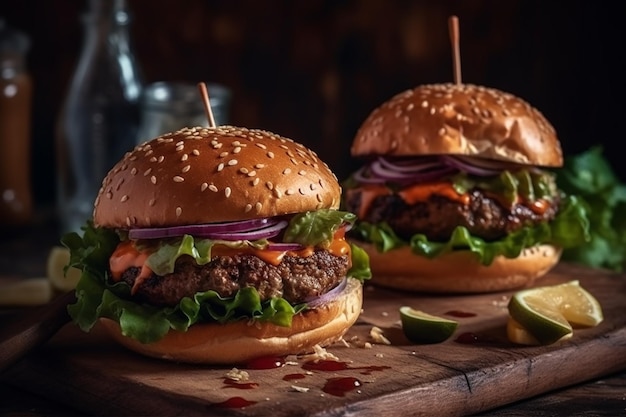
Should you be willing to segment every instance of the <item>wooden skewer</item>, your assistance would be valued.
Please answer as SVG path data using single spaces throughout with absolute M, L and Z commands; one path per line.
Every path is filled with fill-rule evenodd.
M 454 80 L 456 84 L 462 84 L 461 75 L 461 61 L 460 56 L 459 37 L 460 39 L 459 30 L 458 16 L 451 16 L 449 19 L 449 28 L 450 38 L 452 46 L 453 59 L 454 73 Z
M 198 83 L 198 87 L 202 96 L 203 101 L 205 109 L 209 123 L 209 127 L 213 128 L 216 126 L 210 103 L 208 91 L 206 84 L 203 82 Z

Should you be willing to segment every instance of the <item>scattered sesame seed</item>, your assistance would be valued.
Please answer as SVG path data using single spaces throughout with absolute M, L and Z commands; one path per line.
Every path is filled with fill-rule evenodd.
M 155 176 L 151 176 L 150 180 L 152 184 L 156 184 L 157 182 L 157 180 Z
M 237 164 L 239 162 L 235 159 L 231 159 L 233 160 L 228 161 L 228 165 L 230 166 L 233 166 Z
M 246 204 L 245 209 L 244 207 L 244 212 L 246 212 L 246 213 L 250 211 L 251 211 L 252 207 L 252 205 L 250 204 Z
M 222 163 L 220 163 L 217 168 L 218 173 L 219 172 L 223 170 L 224 166 L 224 164 Z
M 204 181 L 201 185 L 201 191 L 205 191 L 208 187 L 208 184 L 205 182 Z
M 183 167 L 182 172 L 185 173 L 189 171 L 191 167 L 191 165 L 185 165 L 187 166 Z
M 174 176 L 173 179 L 173 181 L 179 183 L 184 182 L 184 178 L 180 176 Z
M 120 200 L 122 202 L 126 202 L 129 198 L 129 196 L 127 195 L 123 195 Z
M 224 191 L 227 198 L 230 197 L 231 193 L 231 189 L 230 187 L 226 187 Z
M 131 170 L 131 174 L 134 175 L 136 175 L 137 171 L 136 167 L 133 167 Z
M 182 209 L 181 207 L 177 207 L 176 210 L 176 216 L 179 217 L 182 213 Z
M 259 202 L 258 201 L 255 205 L 256 212 L 260 212 L 262 208 L 262 204 Z
M 213 184 L 210 184 L 208 188 L 213 192 L 217 192 L 219 191 L 217 187 Z
M 154 206 L 155 204 L 155 199 L 150 199 L 149 202 L 149 206 Z

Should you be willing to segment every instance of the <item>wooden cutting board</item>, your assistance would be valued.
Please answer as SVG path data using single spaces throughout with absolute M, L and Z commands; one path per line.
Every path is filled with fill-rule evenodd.
M 224 377 L 233 367 L 190 366 L 142 357 L 117 346 L 99 330 L 86 334 L 69 324 L 48 343 L 13 367 L 1 378 L 7 382 L 94 415 L 182 415 L 285 416 L 392 415 L 463 415 L 476 413 L 621 370 L 626 369 L 626 276 L 562 263 L 536 285 L 550 285 L 576 279 L 601 302 L 606 319 L 596 328 L 575 330 L 571 339 L 551 345 L 534 347 L 512 345 L 506 338 L 507 303 L 511 293 L 453 296 L 429 296 L 401 293 L 368 286 L 365 291 L 364 310 L 358 322 L 345 337 L 347 344 L 336 344 L 326 350 L 337 358 L 333 365 L 343 369 L 331 369 L 331 363 L 320 362 L 317 369 L 310 369 L 305 358 L 288 358 L 283 366 L 269 369 L 245 369 L 250 378 L 241 385 L 229 385 Z M 400 329 L 398 309 L 403 304 L 442 316 L 455 311 L 459 325 L 455 334 L 447 342 L 431 345 L 415 345 L 406 340 Z M 379 327 L 391 344 L 376 342 L 370 335 L 373 327 Z M 457 313 L 470 313 L 463 318 Z M 468 339 L 473 343 L 459 343 Z

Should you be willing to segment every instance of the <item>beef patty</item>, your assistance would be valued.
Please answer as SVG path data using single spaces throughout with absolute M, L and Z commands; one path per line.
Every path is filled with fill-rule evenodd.
M 153 274 L 138 285 L 135 295 L 138 299 L 153 305 L 164 306 L 174 306 L 184 297 L 193 297 L 195 293 L 214 289 L 222 297 L 231 297 L 240 289 L 246 287 L 256 287 L 262 301 L 273 297 L 281 297 L 293 304 L 302 302 L 307 298 L 321 295 L 333 288 L 345 277 L 350 266 L 349 255 L 337 256 L 323 250 L 317 250 L 309 257 L 291 256 L 284 256 L 280 264 L 276 266 L 267 263 L 255 256 L 247 254 L 215 257 L 208 263 L 202 266 L 197 265 L 191 256 L 182 256 L 177 260 L 174 272 L 163 276 Z M 140 271 L 138 267 L 131 267 L 122 274 L 122 280 L 132 287 Z
M 544 212 L 538 212 L 523 204 L 515 204 L 511 207 L 506 207 L 493 197 L 476 188 L 469 193 L 470 203 L 466 205 L 440 195 L 434 194 L 427 200 L 409 206 L 398 194 L 381 195 L 375 198 L 364 216 L 358 220 L 372 223 L 387 222 L 400 238 L 409 240 L 412 235 L 420 233 L 435 241 L 447 241 L 457 226 L 465 226 L 471 234 L 489 241 L 499 239 L 522 227 L 552 220 L 558 211 L 559 200 L 556 196 Z M 353 189 L 346 192 L 345 209 L 360 214 L 361 196 L 359 189 Z

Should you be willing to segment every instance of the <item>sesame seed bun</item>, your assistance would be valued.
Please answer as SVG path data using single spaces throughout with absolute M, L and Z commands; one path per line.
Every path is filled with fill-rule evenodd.
M 197 324 L 189 328 L 187 332 L 170 331 L 164 338 L 154 343 L 144 344 L 121 334 L 119 324 L 109 319 L 100 319 L 101 324 L 117 342 L 129 349 L 143 355 L 179 362 L 213 364 L 233 364 L 244 363 L 254 358 L 268 356 L 280 356 L 313 352 L 316 345 L 327 346 L 341 339 L 348 329 L 356 322 L 362 307 L 362 284 L 354 278 L 350 278 L 343 293 L 332 301 L 294 316 L 291 327 L 282 327 L 268 323 L 240 321 L 223 324 Z
M 526 249 L 516 258 L 508 258 L 498 255 L 489 266 L 480 264 L 470 251 L 454 251 L 432 259 L 414 255 L 408 246 L 381 253 L 371 244 L 357 242 L 369 254 L 372 273 L 371 282 L 378 286 L 401 290 L 434 293 L 483 293 L 510 290 L 528 286 L 544 275 L 558 263 L 562 249 L 546 244 L 534 246 Z
M 359 128 L 351 149 L 352 155 L 360 157 L 373 155 L 406 156 L 438 154 L 453 154 L 484 157 L 530 165 L 559 167 L 563 164 L 562 150 L 554 128 L 538 110 L 520 98 L 496 89 L 468 84 L 433 84 L 422 86 L 400 93 L 374 110 Z
M 115 228 L 136 228 L 195 224 L 253 219 L 326 208 L 337 209 L 340 202 L 341 189 L 335 176 L 313 151 L 298 143 L 267 131 L 226 126 L 213 128 L 193 127 L 166 134 L 137 146 L 115 165 L 104 179 L 94 205 L 94 222 L 96 226 Z

